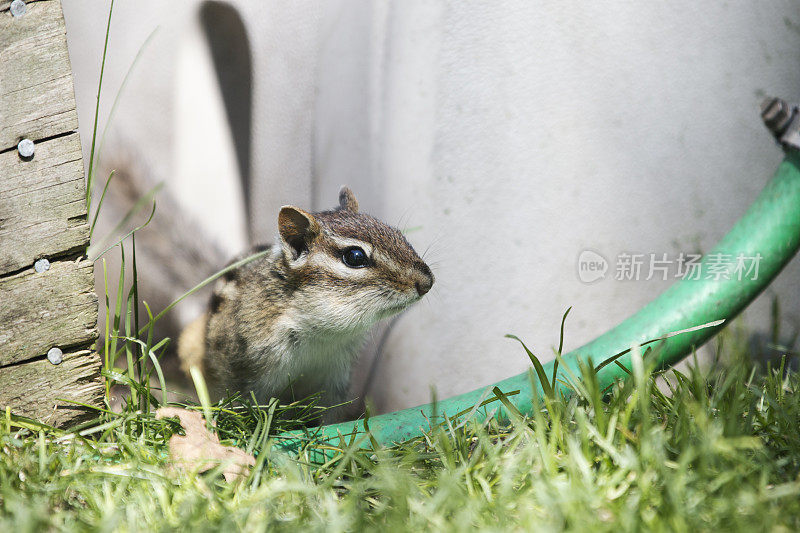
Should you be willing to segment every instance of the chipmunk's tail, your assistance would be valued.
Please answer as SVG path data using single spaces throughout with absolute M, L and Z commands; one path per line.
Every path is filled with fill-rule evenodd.
M 148 224 L 135 232 L 135 272 L 140 303 L 145 301 L 155 315 L 199 283 L 223 267 L 227 259 L 225 254 L 213 240 L 201 231 L 202 226 L 181 208 L 180 204 L 141 160 L 131 157 L 118 158 L 104 165 L 99 176 L 113 175 L 99 212 L 98 221 L 93 233 L 90 255 L 95 257 L 135 228 L 143 225 L 153 213 Z M 208 290 L 201 290 L 189 296 L 153 325 L 155 339 L 169 337 L 171 341 L 162 365 L 167 371 L 177 369 L 178 363 L 175 353 L 178 336 L 185 326 L 202 314 L 209 296 Z M 109 302 L 115 302 L 117 282 L 120 265 L 120 252 L 112 248 L 102 256 L 107 261 L 109 293 Z M 133 241 L 129 238 L 124 241 L 126 287 L 130 287 L 133 279 Z M 102 268 L 96 268 L 96 289 L 102 300 L 105 289 Z M 94 205 L 98 205 L 102 188 L 98 186 L 94 192 Z M 141 304 L 139 317 L 147 317 L 146 311 Z M 101 308 L 101 322 L 105 314 Z M 101 323 L 99 331 L 105 331 Z
M 177 351 L 180 367 L 184 374 L 188 376 L 192 368 L 196 367 L 205 375 L 205 334 L 208 318 L 207 313 L 202 313 L 199 317 L 195 319 L 185 327 L 180 335 Z

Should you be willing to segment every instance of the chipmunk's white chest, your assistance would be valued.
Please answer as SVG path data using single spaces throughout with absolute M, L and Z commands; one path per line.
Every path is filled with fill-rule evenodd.
M 364 341 L 366 331 L 346 332 L 326 332 L 308 331 L 296 328 L 296 324 L 288 323 L 282 325 L 272 344 L 261 356 L 271 360 L 270 371 L 259 377 L 255 388 L 260 392 L 270 395 L 286 397 L 289 390 L 294 398 L 299 399 L 318 392 L 323 392 L 323 403 L 329 403 L 324 400 L 341 401 L 350 381 L 351 367 Z

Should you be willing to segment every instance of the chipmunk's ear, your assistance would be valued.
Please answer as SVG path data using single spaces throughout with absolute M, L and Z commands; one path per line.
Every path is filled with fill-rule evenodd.
M 354 213 L 358 213 L 358 202 L 353 192 L 347 187 L 345 186 L 340 189 L 339 195 L 339 210 L 343 210 L 348 211 Z
M 293 206 L 283 206 L 280 211 L 278 219 L 278 227 L 283 249 L 290 253 L 292 260 L 297 258 L 304 252 L 308 251 L 310 245 L 320 232 L 320 228 L 319 224 L 313 215 L 303 210 Z

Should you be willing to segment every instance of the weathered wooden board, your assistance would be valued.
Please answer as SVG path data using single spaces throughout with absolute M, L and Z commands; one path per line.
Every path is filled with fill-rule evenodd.
M 65 400 L 91 405 L 101 405 L 103 388 L 100 378 L 100 357 L 89 349 L 97 337 L 97 298 L 94 292 L 93 264 L 84 258 L 89 241 L 83 164 L 64 22 L 59 0 L 27 1 L 23 16 L 12 16 L 9 0 L 0 0 L 0 408 L 10 407 L 13 412 L 58 426 L 73 423 L 96 412 Z M 34 156 L 23 158 L 16 146 L 22 138 L 34 141 Z M 50 362 L 45 355 L 54 346 L 66 352 L 61 361 Z M 33 263 L 45 257 L 50 262 L 37 270 Z
M 0 151 L 14 147 L 23 137 L 37 141 L 77 129 L 77 114 L 63 19 L 60 3 L 56 1 L 40 1 L 27 4 L 26 13 L 20 17 L 12 16 L 5 1 L 5 11 L 0 11 L 0 126 Z
M 46 272 L 38 273 L 31 268 L 10 277 L 0 278 L 0 367 L 10 364 L 45 355 L 50 348 L 85 347 L 97 338 L 97 297 L 93 291 L 93 264 L 87 260 L 74 261 L 54 261 Z
M 0 12 L 5 11 L 9 9 L 12 2 L 12 0 L 0 0 Z M 29 4 L 33 2 L 44 1 L 51 1 L 49 0 L 26 0 L 26 3 Z
M 102 405 L 103 385 L 97 378 L 100 368 L 100 361 L 97 355 L 87 350 L 70 353 L 64 353 L 62 362 L 55 366 L 45 359 L 3 368 L 0 372 L 0 409 L 10 408 L 14 414 L 35 418 L 50 425 L 57 426 L 78 422 L 82 419 L 96 415 L 96 411 L 79 406 L 64 400 L 69 400 L 90 405 Z
M 88 243 L 88 225 L 86 219 L 86 203 L 80 140 L 77 132 L 69 135 L 36 144 L 35 157 L 29 161 L 21 160 L 16 150 L 0 153 L 0 275 L 31 266 L 37 258 L 73 253 L 84 249 Z

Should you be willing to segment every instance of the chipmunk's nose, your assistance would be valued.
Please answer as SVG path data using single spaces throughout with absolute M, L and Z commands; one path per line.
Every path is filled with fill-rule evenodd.
M 416 278 L 415 283 L 415 287 L 419 295 L 422 296 L 430 290 L 434 282 L 434 277 L 428 265 L 421 261 L 414 264 Z

